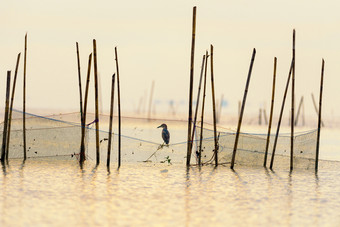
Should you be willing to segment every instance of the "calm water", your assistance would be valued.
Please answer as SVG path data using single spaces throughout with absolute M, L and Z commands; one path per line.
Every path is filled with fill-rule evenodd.
M 201 168 L 193 167 L 188 170 L 182 165 L 176 164 L 124 163 L 119 171 L 113 167 L 109 173 L 103 163 L 96 169 L 93 162 L 88 162 L 81 171 L 76 160 L 68 160 L 32 159 L 23 164 L 20 160 L 11 160 L 9 166 L 1 172 L 0 181 L 0 226 L 228 226 L 340 226 L 340 167 L 339 163 L 323 164 L 317 176 L 313 171 L 295 171 L 291 173 L 284 170 L 269 171 L 263 168 L 248 168 L 239 166 L 233 171 L 223 165 L 216 168 L 206 166 Z

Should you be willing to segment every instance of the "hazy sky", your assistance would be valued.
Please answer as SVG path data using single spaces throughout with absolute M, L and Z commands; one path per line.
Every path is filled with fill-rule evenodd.
M 84 87 L 88 56 L 92 50 L 92 39 L 97 39 L 98 61 L 98 70 L 100 74 L 103 107 L 106 112 L 109 108 L 111 77 L 115 70 L 114 57 L 114 46 L 118 47 L 121 80 L 122 106 L 125 111 L 137 109 L 142 97 L 148 98 L 153 79 L 155 83 L 154 97 L 158 104 L 156 111 L 167 111 L 169 101 L 173 100 L 183 111 L 187 108 L 190 62 L 192 7 L 197 5 L 197 25 L 195 65 L 195 83 L 197 85 L 202 56 L 210 44 L 214 44 L 214 64 L 216 91 L 216 98 L 220 98 L 222 93 L 229 104 L 223 111 L 236 114 L 238 101 L 242 99 L 253 47 L 257 50 L 248 96 L 246 113 L 256 113 L 261 106 L 269 109 L 273 68 L 273 57 L 278 57 L 276 105 L 275 110 L 278 113 L 288 73 L 292 52 L 292 30 L 296 28 L 296 104 L 304 95 L 306 112 L 314 114 L 311 98 L 311 92 L 318 100 L 321 68 L 321 59 L 325 58 L 324 115 L 340 115 L 340 104 L 338 100 L 340 89 L 340 18 L 338 1 L 287 0 L 283 1 L 262 0 L 254 1 L 181 1 L 177 0 L 169 1 L 146 0 L 142 1 L 102 1 L 29 0 L 25 1 L 0 1 L 0 109 L 4 106 L 6 70 L 14 70 L 17 54 L 24 51 L 24 34 L 28 32 L 27 93 L 28 99 L 27 103 L 28 109 L 40 108 L 67 109 L 79 110 L 78 80 L 75 43 L 79 41 L 83 82 Z M 15 106 L 21 110 L 23 65 L 21 61 L 18 79 Z M 92 81 L 90 93 L 93 97 L 93 79 Z M 94 106 L 91 98 L 90 107 Z

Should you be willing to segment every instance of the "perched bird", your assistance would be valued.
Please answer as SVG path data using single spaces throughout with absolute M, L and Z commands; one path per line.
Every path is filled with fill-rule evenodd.
M 156 128 L 163 128 L 162 133 L 162 137 L 164 141 L 165 144 L 168 145 L 170 140 L 170 134 L 167 128 L 167 125 L 165 124 L 162 124 Z

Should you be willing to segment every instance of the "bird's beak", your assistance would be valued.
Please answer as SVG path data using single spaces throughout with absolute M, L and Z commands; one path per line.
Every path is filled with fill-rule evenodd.
M 161 126 L 161 125 L 157 127 L 158 128 L 162 127 Z

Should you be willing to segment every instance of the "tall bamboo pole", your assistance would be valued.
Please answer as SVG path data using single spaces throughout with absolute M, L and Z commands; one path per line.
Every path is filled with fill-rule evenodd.
M 26 32 L 25 38 L 25 42 L 24 59 L 24 64 L 23 81 L 23 149 L 24 159 L 25 161 L 27 157 L 26 150 L 26 66 L 27 48 L 27 34 Z
M 266 144 L 266 147 L 264 159 L 264 167 L 266 167 L 268 151 L 270 138 L 271 129 L 273 113 L 274 105 L 275 91 L 276 77 L 277 59 L 275 56 L 274 61 L 274 67 L 273 78 L 272 93 L 271 106 L 270 111 L 270 115 L 268 129 Z
M 300 114 L 300 112 L 303 102 L 303 95 L 300 100 L 298 109 L 295 120 L 294 125 L 297 126 Z
M 319 153 L 320 137 L 321 123 L 321 119 L 322 101 L 323 88 L 324 70 L 324 59 L 322 59 L 321 79 L 320 86 L 319 106 L 318 126 L 317 138 L 316 155 L 315 167 L 315 171 L 318 171 L 318 167 Z
M 207 67 L 207 62 L 209 55 L 208 56 L 208 51 L 206 51 L 205 65 L 204 74 L 204 86 L 203 91 L 202 104 L 201 121 L 200 141 L 199 149 L 198 160 L 199 167 L 201 164 L 202 146 L 203 134 L 204 116 L 205 101 L 206 93 L 206 85 Z
M 213 63 L 213 45 L 211 45 L 210 52 L 211 57 L 210 58 L 211 79 L 212 95 L 213 114 L 214 135 L 214 150 L 215 164 L 217 167 L 218 163 L 218 144 L 217 137 L 216 120 L 216 116 L 215 99 L 214 81 Z
M 98 82 L 97 63 L 97 58 L 96 45 L 96 41 L 97 40 L 93 39 L 93 47 L 94 65 L 94 70 L 95 88 L 95 116 L 96 134 L 96 164 L 99 165 L 100 161 L 100 153 L 99 136 L 99 125 L 98 106 Z
M 295 110 L 294 112 L 295 102 L 295 63 L 295 28 L 293 31 L 293 57 L 294 61 L 293 61 L 292 80 L 292 93 L 291 112 L 291 143 L 290 162 L 290 169 L 291 171 L 293 170 L 293 166 L 294 148 L 294 118 Z
M 9 110 L 9 114 L 7 134 L 6 152 L 6 160 L 8 160 L 9 148 L 10 140 L 11 126 L 12 114 L 14 101 L 14 97 L 15 93 L 16 83 L 18 68 L 20 60 L 21 53 L 19 53 L 17 57 L 15 72 L 14 78 L 12 91 L 11 98 L 10 106 Z
M 115 47 L 115 55 L 116 67 L 117 79 L 117 83 L 118 101 L 118 135 L 119 133 L 118 142 L 118 168 L 120 168 L 121 164 L 121 114 L 120 91 L 120 84 L 119 69 L 118 60 L 117 47 Z
M 9 107 L 10 89 L 10 83 L 11 71 L 7 71 L 7 78 L 6 93 L 5 110 L 4 121 L 3 134 L 3 138 L 1 154 L 1 160 L 2 164 L 4 164 L 6 156 L 6 148 L 7 136 L 8 118 Z
M 273 146 L 273 150 L 271 158 L 270 169 L 274 168 L 273 167 L 273 165 L 275 154 L 277 142 L 278 137 L 281 123 L 284 109 L 285 102 L 288 90 L 290 79 L 292 72 L 294 60 L 293 58 L 292 60 L 288 76 L 286 84 L 286 86 L 285 90 L 281 107 L 281 109 L 278 122 L 276 134 Z
M 245 107 L 248 90 L 250 80 L 252 71 L 253 65 L 255 58 L 256 53 L 256 49 L 254 47 L 252 55 L 251 62 L 248 74 L 246 85 L 243 98 L 241 110 L 239 118 L 237 130 L 236 134 L 235 141 L 231 163 L 231 167 L 229 168 L 233 169 L 234 167 L 235 159 L 238 143 L 239 136 L 240 132 L 244 110 Z
M 84 123 L 83 122 L 83 108 L 82 99 L 83 101 L 82 94 L 82 90 L 81 77 L 80 60 L 79 53 L 79 49 L 78 42 L 76 42 L 76 48 L 77 58 L 78 74 L 79 85 L 80 103 L 80 111 L 81 121 L 82 127 Z
M 115 78 L 115 74 L 113 74 L 112 78 L 111 95 L 110 112 L 109 132 L 108 143 L 107 163 L 107 167 L 111 166 L 110 165 L 111 146 L 112 135 L 112 131 L 113 113 L 114 95 L 114 88 Z
M 193 7 L 193 14 L 192 33 L 191 51 L 191 55 L 190 74 L 190 79 L 189 98 L 189 104 L 188 123 L 188 127 L 187 146 L 187 161 L 186 163 L 187 167 L 190 166 L 191 152 L 192 143 L 191 139 L 192 129 L 191 131 L 192 119 L 192 102 L 193 90 L 194 70 L 194 58 L 195 46 L 196 26 L 196 7 L 197 6 Z
M 196 127 L 196 123 L 198 111 L 200 95 L 202 79 L 204 70 L 205 56 L 206 55 L 203 55 L 201 71 L 199 84 L 197 96 L 195 112 L 194 116 L 193 127 L 191 141 L 195 140 L 194 139 Z M 191 147 L 190 150 L 191 148 L 190 154 L 192 151 L 192 145 Z
M 87 78 L 85 90 L 84 105 L 83 111 L 83 115 L 82 120 L 83 118 L 82 133 L 81 149 L 80 156 L 80 163 L 82 164 L 86 158 L 85 155 L 85 137 L 86 119 L 87 110 L 88 94 L 90 78 L 91 64 L 92 56 L 92 52 L 89 56 L 88 65 Z

